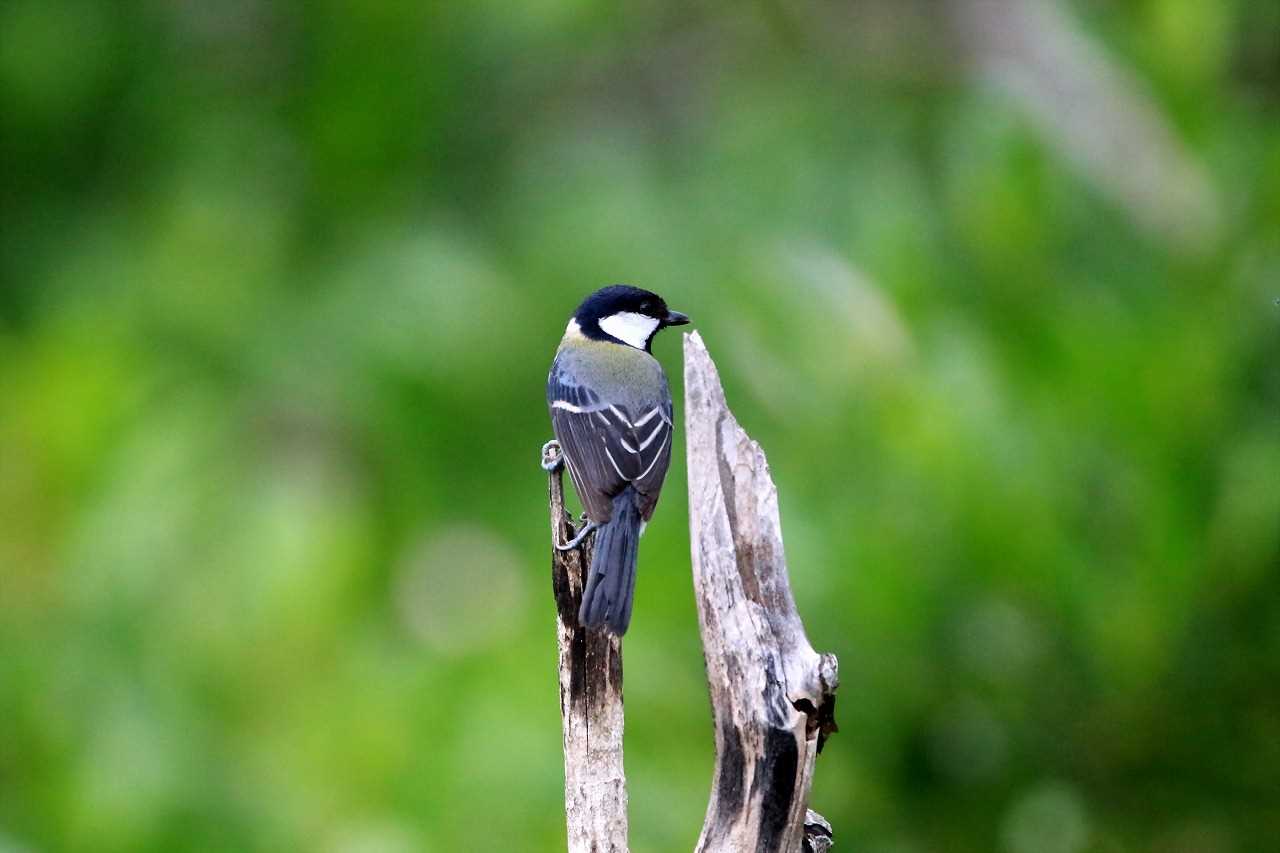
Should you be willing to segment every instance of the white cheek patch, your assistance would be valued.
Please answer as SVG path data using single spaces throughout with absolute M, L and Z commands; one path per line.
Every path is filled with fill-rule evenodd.
M 601 319 L 598 324 L 604 332 L 636 348 L 644 349 L 660 323 L 657 319 L 643 314 L 632 312 L 620 312 Z

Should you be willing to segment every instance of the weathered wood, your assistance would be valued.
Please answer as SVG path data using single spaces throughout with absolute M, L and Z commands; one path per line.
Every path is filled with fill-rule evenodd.
M 623 678 L 620 640 L 608 632 L 580 627 L 577 616 L 583 590 L 583 578 L 590 563 L 595 537 L 593 532 L 578 546 L 568 551 L 552 550 L 552 579 L 557 611 L 560 701 L 565 772 L 565 804 L 569 853 L 627 853 L 627 793 L 623 762 Z M 561 464 L 549 471 L 549 495 L 552 542 L 569 542 L 575 534 L 571 515 L 565 508 Z M 544 451 L 544 466 L 557 460 L 547 454 L 559 455 L 559 447 L 552 441 Z
M 806 813 L 804 825 L 804 853 L 826 853 L 834 845 L 832 827 L 828 821 L 810 808 Z
M 807 808 L 815 760 L 827 736 L 836 730 L 834 716 L 837 664 L 834 655 L 817 653 L 809 643 L 791 594 L 783 547 L 776 492 L 763 451 L 742 430 L 727 407 L 718 373 L 698 333 L 684 335 L 685 412 L 693 579 L 715 725 L 716 763 L 710 801 L 696 851 L 700 853 L 825 851 L 831 844 L 830 825 Z

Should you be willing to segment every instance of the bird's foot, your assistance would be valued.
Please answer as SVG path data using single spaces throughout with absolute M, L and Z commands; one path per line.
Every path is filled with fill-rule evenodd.
M 543 445 L 541 453 L 541 467 L 548 472 L 553 472 L 559 469 L 563 465 L 564 457 L 557 440 L 553 439 Z
M 555 473 L 564 463 L 564 455 L 557 440 L 553 439 L 543 445 L 541 453 L 541 467 L 548 472 Z M 552 542 L 557 551 L 567 551 L 576 547 L 594 530 L 600 525 L 590 521 L 567 543 Z M 583 522 L 587 522 L 587 515 L 584 511 L 579 519 Z
M 581 529 L 569 542 L 562 544 L 557 543 L 553 546 L 560 551 L 565 551 L 570 550 L 578 546 L 585 538 L 590 533 L 600 526 L 594 522 L 590 522 Z

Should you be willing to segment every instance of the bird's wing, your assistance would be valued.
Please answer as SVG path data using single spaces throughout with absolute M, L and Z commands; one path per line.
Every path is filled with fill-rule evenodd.
M 641 497 L 640 508 L 643 519 L 647 521 L 653 514 L 670 461 L 673 427 L 672 402 L 668 392 L 660 402 L 635 414 L 629 421 L 630 434 L 622 449 L 628 453 L 633 468 L 627 473 L 635 473 L 631 480 Z
M 626 406 L 603 399 L 595 390 L 577 383 L 553 366 L 548 383 L 548 397 L 553 428 L 562 450 L 576 490 L 590 520 L 602 523 L 610 519 L 613 497 L 632 484 L 641 497 L 640 507 L 643 519 L 651 517 L 669 463 L 672 425 L 671 402 L 668 395 L 650 407 L 634 412 Z
M 577 382 L 562 370 L 558 359 L 553 365 L 548 380 L 547 397 L 553 429 L 575 489 L 589 519 L 598 523 L 608 522 L 611 514 L 612 498 L 626 486 L 627 481 L 614 471 L 606 456 L 602 434 L 605 424 L 602 414 L 608 407 L 595 391 Z

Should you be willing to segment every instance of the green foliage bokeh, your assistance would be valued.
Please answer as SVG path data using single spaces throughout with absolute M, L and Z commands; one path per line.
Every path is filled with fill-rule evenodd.
M 840 731 L 820 758 L 812 804 L 835 824 L 838 850 L 890 853 L 937 851 L 1263 851 L 1280 838 L 1280 313 L 1280 15 L 1272 2 L 1075 2 L 1068 11 L 1105 61 L 1129 74 L 1206 179 L 1217 215 L 1191 237 L 1147 224 L 1005 92 L 957 59 L 928 3 L 860 2 L 849 27 L 839 4 L 345 3 L 169 3 L 14 0 L 0 7 L 0 154 L 3 158 L 0 309 L 0 851 L 548 851 L 563 849 L 562 779 L 544 479 L 536 461 L 548 431 L 545 371 L 570 311 L 585 292 L 615 281 L 647 286 L 690 315 L 717 359 L 736 415 L 767 451 L 779 489 L 793 585 L 813 643 L 841 659 Z M 643 543 L 635 619 L 626 640 L 627 753 L 634 851 L 691 850 L 711 785 L 712 737 L 689 574 L 683 444 L 677 443 L 667 490 Z M 669 332 L 655 346 L 680 400 L 680 339 Z

